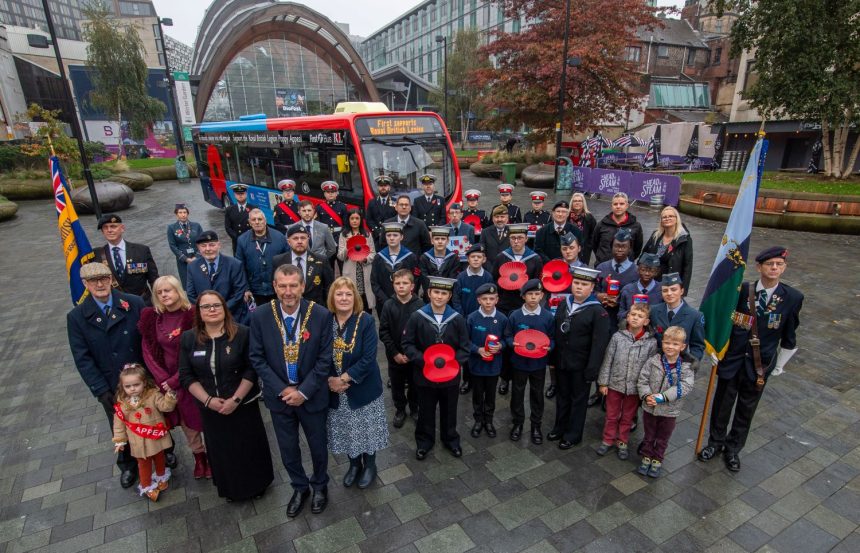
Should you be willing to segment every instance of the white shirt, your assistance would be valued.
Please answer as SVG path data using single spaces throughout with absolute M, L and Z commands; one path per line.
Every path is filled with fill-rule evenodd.
M 759 281 L 757 281 L 755 290 L 756 292 L 756 297 L 760 291 L 765 290 L 766 292 L 766 303 L 769 303 L 772 296 L 775 290 L 779 283 L 770 288 L 764 288 L 762 283 Z
M 484 271 L 483 267 L 479 268 L 479 272 L 473 272 L 471 267 L 467 267 L 468 275 L 471 276 L 479 276 L 479 277 L 484 275 Z
M 496 318 L 497 316 L 497 310 L 495 307 L 493 310 L 490 314 L 485 313 L 483 309 L 479 308 L 480 313 L 482 317 Z
M 537 307 L 535 311 L 529 311 L 524 304 L 521 309 L 524 316 L 539 315 L 541 314 L 542 310 L 541 306 L 539 304 Z
M 408 215 L 405 219 L 403 218 L 398 217 L 398 222 L 399 222 L 404 225 L 406 225 L 407 224 L 409 220 L 409 216 Z
M 115 246 L 119 248 L 119 252 L 120 258 L 122 262 L 122 267 L 119 268 L 124 270 L 126 263 L 127 258 L 126 255 L 126 244 L 123 238 L 119 243 L 114 246 L 108 243 L 109 251 L 111 257 L 111 261 L 113 261 L 114 250 Z
M 298 266 L 298 261 L 301 260 L 301 268 L 304 274 L 306 274 L 308 265 L 307 262 L 307 252 L 301 255 L 297 254 L 291 250 L 291 256 L 293 261 L 293 265 Z

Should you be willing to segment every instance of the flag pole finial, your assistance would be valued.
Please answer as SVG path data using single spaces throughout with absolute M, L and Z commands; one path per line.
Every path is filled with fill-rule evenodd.
M 756 134 L 758 138 L 764 138 L 766 135 L 764 129 L 766 122 L 764 118 L 761 122 L 760 127 Z
M 56 155 L 52 141 L 50 133 L 49 132 L 46 136 L 47 140 L 51 153 L 52 157 Z

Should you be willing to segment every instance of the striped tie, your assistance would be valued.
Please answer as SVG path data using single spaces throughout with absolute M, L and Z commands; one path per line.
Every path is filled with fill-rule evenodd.
M 757 306 L 756 313 L 758 317 L 762 317 L 765 313 L 767 306 L 767 291 L 764 289 L 758 292 L 757 301 Z

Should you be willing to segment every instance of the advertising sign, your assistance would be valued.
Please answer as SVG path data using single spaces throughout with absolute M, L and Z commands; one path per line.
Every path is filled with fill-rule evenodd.
M 307 115 L 306 100 L 306 96 L 304 90 L 296 89 L 276 89 L 275 102 L 278 116 L 283 117 L 291 117 Z

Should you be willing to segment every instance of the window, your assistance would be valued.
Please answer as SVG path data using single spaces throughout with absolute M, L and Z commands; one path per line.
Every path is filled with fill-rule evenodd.
M 755 68 L 755 60 L 750 60 L 747 65 L 745 76 L 746 76 L 744 84 L 743 91 L 745 94 L 753 86 L 758 82 L 759 78 L 758 74 Z
M 696 59 L 697 50 L 692 48 L 691 48 L 687 50 L 686 65 L 695 65 Z
M 650 87 L 649 107 L 654 108 L 699 108 L 704 109 L 710 107 L 710 97 L 708 83 L 686 83 L 682 84 L 656 83 L 652 83 Z
M 723 48 L 719 47 L 715 49 L 713 58 L 712 63 L 712 64 L 716 65 L 720 63 L 721 59 L 722 49 Z
M 658 58 L 668 58 L 669 56 L 669 47 L 666 45 L 658 45 L 657 47 L 656 54 Z
M 641 58 L 641 47 L 633 46 L 629 46 L 625 48 L 625 60 L 630 62 L 639 63 Z
M 122 0 L 119 5 L 121 15 L 136 16 L 149 16 L 154 15 L 152 11 L 152 5 L 147 3 L 122 2 Z
M 723 22 L 721 18 L 717 20 L 715 24 L 715 33 L 721 34 L 723 31 Z

